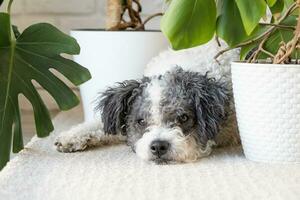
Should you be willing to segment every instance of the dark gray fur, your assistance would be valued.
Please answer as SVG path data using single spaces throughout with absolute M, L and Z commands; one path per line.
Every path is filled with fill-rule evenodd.
M 101 94 L 98 106 L 97 105 L 96 110 L 100 110 L 105 133 L 110 134 L 115 134 L 124 132 L 124 125 L 126 125 L 126 121 L 125 121 L 127 113 L 130 111 L 131 105 L 134 101 L 135 97 L 139 95 L 141 91 L 140 86 L 141 82 L 136 80 L 128 80 L 123 82 L 119 83 L 114 87 L 111 87 Z
M 227 114 L 225 111 L 227 106 L 229 106 L 230 94 L 228 88 L 225 83 L 220 80 L 216 80 L 215 78 L 209 78 L 207 72 L 204 76 L 196 72 L 185 71 L 180 68 L 176 68 L 175 70 L 167 73 L 166 76 L 173 77 L 175 85 L 181 85 L 182 89 L 186 91 L 186 96 L 191 99 L 193 103 L 198 125 L 200 130 L 199 131 L 200 137 L 207 140 L 214 139 L 219 131 L 220 124 L 226 119 Z

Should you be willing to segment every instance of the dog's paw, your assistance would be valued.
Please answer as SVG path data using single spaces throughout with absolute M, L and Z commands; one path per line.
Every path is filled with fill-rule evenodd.
M 72 136 L 74 135 L 69 135 L 67 134 L 65 135 L 63 134 L 57 138 L 54 144 L 56 148 L 56 150 L 60 152 L 69 153 L 79 151 L 81 151 L 87 148 L 87 140 L 77 137 Z

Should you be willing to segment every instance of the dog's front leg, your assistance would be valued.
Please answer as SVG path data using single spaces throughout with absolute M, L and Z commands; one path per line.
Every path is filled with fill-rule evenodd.
M 109 144 L 114 144 L 124 142 L 126 139 L 126 137 L 119 134 L 114 135 L 110 134 L 105 134 L 103 130 L 103 126 L 101 122 L 99 122 L 100 120 L 99 121 L 95 121 L 91 122 L 83 123 L 73 127 L 69 130 L 65 132 L 62 132 L 57 138 L 55 142 L 56 149 L 61 152 L 70 152 L 81 151 L 91 146 L 97 146 Z

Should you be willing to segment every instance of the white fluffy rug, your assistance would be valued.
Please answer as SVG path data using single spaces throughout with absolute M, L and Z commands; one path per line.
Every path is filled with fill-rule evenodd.
M 146 163 L 135 156 L 127 146 L 122 145 L 110 147 L 97 148 L 89 151 L 69 154 L 58 153 L 53 147 L 53 140 L 57 133 L 80 121 L 81 110 L 78 108 L 60 115 L 54 120 L 57 129 L 50 137 L 43 139 L 34 138 L 20 154 L 10 161 L 0 174 L 0 200 L 56 200 L 60 199 L 67 200 L 84 200 L 135 199 L 140 200 L 149 199 L 153 200 L 200 199 L 240 200 L 245 199 L 300 199 L 300 165 L 271 165 L 252 162 L 245 159 L 240 148 L 220 149 L 211 156 L 203 159 L 196 163 L 172 165 L 157 165 Z

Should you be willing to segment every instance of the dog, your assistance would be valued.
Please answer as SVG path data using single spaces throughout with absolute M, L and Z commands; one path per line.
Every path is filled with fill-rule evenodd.
M 229 60 L 236 59 L 236 52 L 224 56 L 222 67 L 212 58 L 220 48 L 211 42 L 209 44 L 189 50 L 177 52 L 170 50 L 162 53 L 148 64 L 145 70 L 145 77 L 139 80 L 128 80 L 121 82 L 101 93 L 96 108 L 97 112 L 101 112 L 101 119 L 93 122 L 80 124 L 61 134 L 56 140 L 55 145 L 57 150 L 61 152 L 70 152 L 81 151 L 92 146 L 110 145 L 126 142 L 139 157 L 146 161 L 150 161 L 159 164 L 193 162 L 203 157 L 210 155 L 214 146 L 221 146 L 236 145 L 240 142 L 238 134 L 232 97 Z M 209 52 L 207 57 L 200 59 Z

